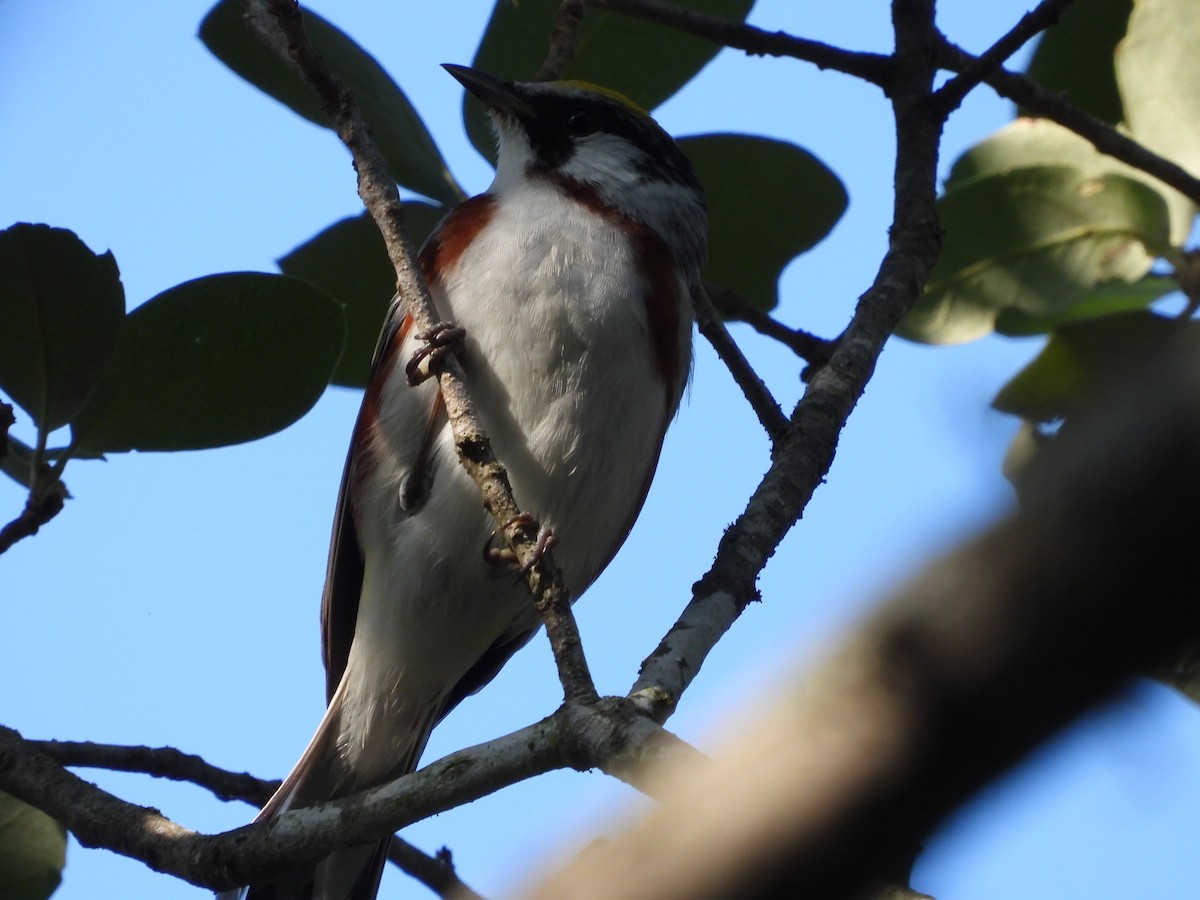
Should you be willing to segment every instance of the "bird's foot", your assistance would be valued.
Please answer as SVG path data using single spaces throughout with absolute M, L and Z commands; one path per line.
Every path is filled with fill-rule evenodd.
M 423 343 L 414 353 L 406 365 L 405 371 L 408 382 L 411 386 L 416 386 L 434 375 L 442 362 L 448 355 L 462 352 L 466 330 L 449 322 L 436 323 L 432 328 L 416 335 Z

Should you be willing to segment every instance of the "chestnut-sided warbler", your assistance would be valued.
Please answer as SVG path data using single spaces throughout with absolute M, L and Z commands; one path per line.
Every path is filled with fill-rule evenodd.
M 450 211 L 420 251 L 423 273 L 441 315 L 465 329 L 460 356 L 479 414 L 510 477 L 515 496 L 558 539 L 554 554 L 571 591 L 583 591 L 610 561 L 630 531 L 654 474 L 667 425 L 677 409 L 691 365 L 692 293 L 699 290 L 707 243 L 705 199 L 688 161 L 673 140 L 645 112 L 613 92 L 577 83 L 508 83 L 467 67 L 445 68 L 489 108 L 498 141 L 498 165 L 491 188 Z M 258 819 L 371 787 L 414 770 L 433 727 L 458 703 L 487 684 L 540 625 L 527 588 L 499 559 L 478 487 L 460 466 L 435 380 L 412 386 L 410 361 L 425 352 L 401 301 L 395 300 L 384 326 L 353 436 L 339 494 L 321 613 L 329 708 L 306 751 Z M 251 887 L 249 897 L 341 899 L 375 897 L 387 841 L 345 850 L 269 884 Z

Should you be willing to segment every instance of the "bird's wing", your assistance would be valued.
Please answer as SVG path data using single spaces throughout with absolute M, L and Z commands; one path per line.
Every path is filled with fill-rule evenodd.
M 339 489 L 321 607 L 323 661 L 326 669 L 327 701 L 332 699 L 347 664 L 354 632 L 363 580 L 364 562 L 352 506 L 351 489 L 355 468 L 365 451 L 370 428 L 379 411 L 380 395 L 389 373 L 397 364 L 401 349 L 412 327 L 412 318 L 404 309 L 402 300 L 397 296 L 392 301 L 374 353 L 368 384 L 356 422 Z

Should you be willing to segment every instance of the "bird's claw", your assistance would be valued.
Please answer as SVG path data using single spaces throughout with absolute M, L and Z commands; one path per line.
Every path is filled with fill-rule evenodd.
M 447 356 L 462 351 L 466 331 L 461 327 L 445 321 L 436 323 L 431 329 L 419 333 L 416 337 L 423 342 L 414 353 L 404 369 L 410 387 L 418 385 L 434 375 L 438 367 Z
M 484 559 L 490 566 L 499 567 L 516 568 L 519 561 L 511 548 L 494 546 L 493 542 L 499 534 L 506 531 L 513 525 L 531 525 L 536 523 L 536 519 L 528 513 L 520 513 L 507 522 L 503 527 L 494 532 L 484 546 Z M 519 578 L 524 577 L 541 560 L 545 553 L 554 549 L 558 542 L 552 530 L 547 527 L 539 527 L 530 562 L 520 568 Z

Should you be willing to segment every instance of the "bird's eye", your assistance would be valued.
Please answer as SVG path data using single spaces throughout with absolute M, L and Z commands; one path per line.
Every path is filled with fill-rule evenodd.
M 600 129 L 597 119 L 591 112 L 580 109 L 569 111 L 565 120 L 566 128 L 569 134 L 576 137 L 581 137 L 595 132 Z

